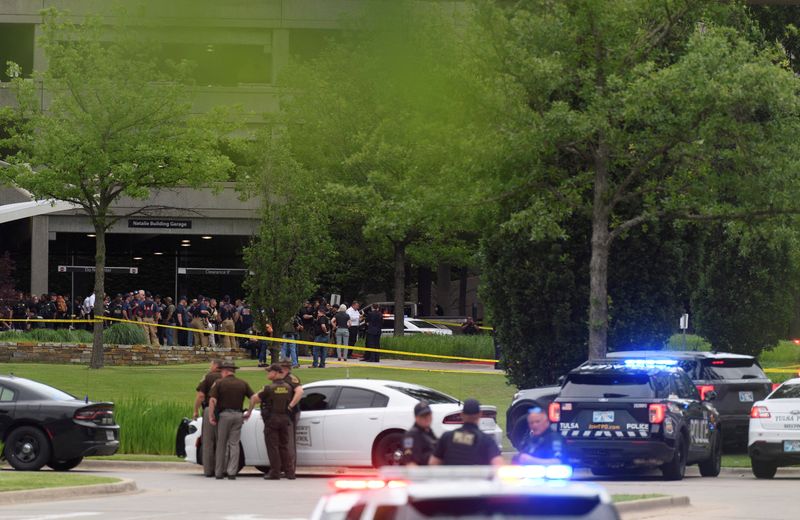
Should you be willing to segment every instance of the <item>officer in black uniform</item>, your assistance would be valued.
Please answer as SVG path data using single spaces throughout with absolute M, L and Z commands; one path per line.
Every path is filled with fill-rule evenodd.
M 495 441 L 480 430 L 479 423 L 481 414 L 480 403 L 474 399 L 469 399 L 464 402 L 462 412 L 463 426 L 456 430 L 446 432 L 438 442 L 429 461 L 429 465 L 488 465 L 499 466 L 503 464 L 501 452 Z
M 429 404 L 425 401 L 421 401 L 414 407 L 415 423 L 405 434 L 403 441 L 403 450 L 402 464 L 409 466 L 428 465 L 432 453 L 437 441 L 437 439 L 431 428 L 432 420 L 432 412 Z
M 265 442 L 271 470 L 264 478 L 270 480 L 279 480 L 282 471 L 290 481 L 295 479 L 295 455 L 293 430 L 289 407 L 293 396 L 293 387 L 282 379 L 282 370 L 279 364 L 273 364 L 268 367 L 267 372 L 268 377 L 272 383 L 264 388 L 258 395 L 258 400 L 261 404 L 261 411 L 264 424 Z M 255 403 L 251 402 L 251 410 Z
M 547 413 L 539 407 L 529 409 L 527 420 L 529 431 L 520 445 L 519 454 L 514 457 L 514 462 L 520 464 L 560 464 L 563 460 L 564 441 L 560 434 L 552 429 Z

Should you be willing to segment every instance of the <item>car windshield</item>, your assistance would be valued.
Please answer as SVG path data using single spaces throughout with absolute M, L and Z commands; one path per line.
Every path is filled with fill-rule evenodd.
M 770 400 L 775 399 L 796 399 L 800 398 L 800 384 L 782 384 L 769 398 Z
M 767 377 L 759 365 L 753 359 L 725 358 L 704 360 L 704 379 L 723 380 L 760 379 L 767 379 Z
M 33 381 L 26 381 L 24 385 L 25 389 L 35 394 L 38 399 L 46 400 L 65 401 L 70 401 L 75 400 L 78 398 L 67 393 L 47 385 Z
M 648 374 L 609 372 L 607 373 L 578 373 L 569 375 L 566 382 L 559 395 L 560 397 L 575 398 L 596 398 L 601 397 L 614 398 L 618 397 L 645 398 L 653 398 L 655 393 Z
M 424 329 L 436 329 L 439 328 L 435 325 L 431 323 L 425 321 L 419 320 L 410 320 L 410 323 L 419 328 Z
M 481 519 L 490 518 L 494 520 L 552 517 L 574 517 L 588 514 L 600 504 L 598 497 L 504 495 L 500 496 L 467 497 L 412 500 L 407 506 L 384 506 L 377 508 L 375 517 L 384 520 L 409 520 L 427 518 L 450 519 Z
M 418 386 L 403 386 L 387 385 L 387 388 L 393 389 L 418 400 L 424 400 L 431 404 L 442 404 L 459 403 L 460 401 L 450 396 L 429 388 Z

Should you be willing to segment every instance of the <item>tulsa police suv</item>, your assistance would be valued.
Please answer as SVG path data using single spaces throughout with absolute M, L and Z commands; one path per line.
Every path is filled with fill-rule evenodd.
M 718 429 L 718 413 L 709 402 L 717 396 L 709 391 L 703 400 L 685 372 L 676 366 L 676 360 L 614 360 L 606 359 L 587 363 L 571 371 L 567 376 L 558 398 L 548 407 L 549 416 L 565 440 L 567 455 L 570 463 L 589 467 L 595 475 L 605 475 L 639 467 L 659 467 L 666 480 L 681 480 L 687 464 L 698 464 L 702 476 L 716 477 L 721 469 L 721 438 Z

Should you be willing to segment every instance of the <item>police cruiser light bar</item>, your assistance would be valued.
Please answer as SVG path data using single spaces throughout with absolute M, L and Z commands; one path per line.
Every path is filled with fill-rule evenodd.
M 676 366 L 678 362 L 674 359 L 626 359 L 623 363 L 626 367 L 635 368 L 655 368 Z
M 515 480 L 523 481 L 528 480 L 566 480 L 571 478 L 573 471 L 571 466 L 567 465 L 556 464 L 554 465 L 536 465 L 504 466 L 497 468 L 489 466 L 437 466 L 415 467 L 390 467 L 382 468 L 378 477 L 364 477 L 354 479 L 361 481 L 401 482 L 406 484 L 416 482 L 454 480 L 500 480 L 504 481 Z M 376 482 L 372 486 L 380 486 Z M 354 486 L 361 486 L 361 484 L 354 484 Z

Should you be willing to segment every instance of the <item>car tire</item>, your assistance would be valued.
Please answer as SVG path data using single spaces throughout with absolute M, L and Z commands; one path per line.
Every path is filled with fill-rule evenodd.
M 514 420 L 513 426 L 511 432 L 510 440 L 514 448 L 518 449 L 527 434 L 529 430 L 526 413 L 521 415 L 521 416 Z
M 751 466 L 752 472 L 757 479 L 773 479 L 777 471 L 777 464 L 762 461 L 751 459 Z
M 16 470 L 25 471 L 38 471 L 50 460 L 51 454 L 51 449 L 49 441 L 46 435 L 38 428 L 30 426 L 23 426 L 13 430 L 7 437 L 4 450 L 4 455 L 9 464 Z
M 379 439 L 373 450 L 373 466 L 377 468 L 385 466 L 389 466 L 400 465 L 402 457 L 402 446 L 404 434 L 400 432 L 390 432 Z
M 721 473 L 722 451 L 722 444 L 719 433 L 716 433 L 712 440 L 711 455 L 708 460 L 703 461 L 698 464 L 699 471 L 702 477 L 716 477 Z
M 673 481 L 678 481 L 683 479 L 685 474 L 687 449 L 688 445 L 684 437 L 679 437 L 676 444 L 672 460 L 662 465 L 661 469 L 664 480 Z
M 60 461 L 51 461 L 46 464 L 53 470 L 59 472 L 63 472 L 68 471 L 78 466 L 82 461 L 84 457 L 76 457 L 76 458 Z

